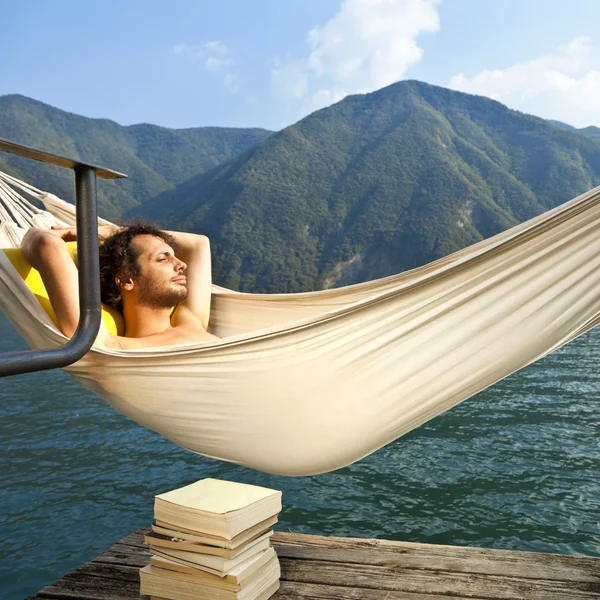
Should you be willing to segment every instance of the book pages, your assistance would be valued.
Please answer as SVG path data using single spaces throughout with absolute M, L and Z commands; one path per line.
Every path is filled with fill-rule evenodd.
M 158 495 L 156 499 L 162 501 L 197 510 L 219 514 L 223 514 L 248 507 L 271 496 L 282 494 L 278 491 L 258 486 L 208 478 L 175 490 Z

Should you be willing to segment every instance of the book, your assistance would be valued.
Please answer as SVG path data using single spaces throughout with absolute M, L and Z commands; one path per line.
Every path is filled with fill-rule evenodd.
M 253 600 L 267 600 L 276 593 L 280 586 L 280 581 L 278 580 L 272 584 L 265 589 L 262 593 Z M 149 600 L 167 600 L 167 599 L 156 596 L 149 596 Z M 194 599 L 198 600 L 198 598 Z
M 188 566 L 192 566 L 210 573 L 221 576 L 225 575 L 235 567 L 256 555 L 271 547 L 269 537 L 262 541 L 253 545 L 233 559 L 229 559 L 219 556 L 203 554 L 181 550 L 151 546 L 151 550 L 154 554 L 174 560 Z
M 178 489 L 155 496 L 154 513 L 156 520 L 215 536 L 223 537 L 229 540 L 264 520 L 277 515 L 281 510 L 281 492 L 258 486 L 208 478 Z
M 210 545 L 223 548 L 234 549 L 264 532 L 277 523 L 278 519 L 274 516 L 262 521 L 254 526 L 239 534 L 230 540 L 225 538 L 211 535 L 185 528 L 180 527 L 161 521 L 156 521 L 156 524 L 152 525 L 152 530 L 157 533 L 165 536 L 174 537 L 195 543 Z
M 244 582 L 276 556 L 275 550 L 271 547 L 234 568 L 230 572 L 223 576 L 214 575 L 198 569 L 199 568 L 184 565 L 168 558 L 154 555 L 151 556 L 151 565 L 159 568 L 178 572 L 194 576 L 194 578 L 214 587 L 221 587 L 237 591 Z
M 200 598 L 207 600 L 265 600 L 277 590 L 279 586 L 280 568 L 278 558 L 272 557 L 267 564 L 236 591 L 212 586 L 198 580 L 191 576 L 185 574 L 158 568 L 152 565 L 148 565 L 140 570 L 140 595 L 147 595 L 168 600 L 196 600 Z
M 232 549 L 223 548 L 192 542 L 175 537 L 164 536 L 155 532 L 150 533 L 144 537 L 144 543 L 149 545 L 153 548 L 168 548 L 224 557 L 228 559 L 232 559 L 244 552 L 253 546 L 269 538 L 273 535 L 273 530 L 268 530 L 259 534 L 244 544 Z

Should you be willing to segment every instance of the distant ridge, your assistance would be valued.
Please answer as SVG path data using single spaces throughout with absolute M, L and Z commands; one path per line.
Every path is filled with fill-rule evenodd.
M 593 126 L 590 126 L 576 130 L 580 133 L 591 139 L 600 140 L 600 128 Z
M 577 128 L 569 124 L 556 120 L 548 120 L 548 122 L 555 126 L 565 130 L 572 131 L 577 131 Z
M 243 129 L 208 127 L 175 130 L 148 124 L 123 126 L 106 119 L 93 119 L 73 114 L 20 95 L 0 96 L 0 137 L 56 153 L 109 167 L 128 174 L 129 180 L 117 182 L 102 182 L 98 187 L 100 213 L 108 219 L 118 218 L 125 210 L 151 198 L 160 192 L 168 190 L 191 177 L 210 169 L 246 151 L 272 133 L 262 129 Z M 26 179 L 35 185 L 69 200 L 73 198 L 73 179 L 71 174 L 63 170 L 0 153 L 0 169 Z
M 145 124 L 123 127 L 109 120 L 84 118 L 18 95 L 0 97 L 0 137 L 99 163 L 130 174 L 129 181 L 99 184 L 100 213 L 111 220 L 140 215 L 169 227 L 205 233 L 212 238 L 215 282 L 244 291 L 293 292 L 351 283 L 382 276 L 419 266 L 534 216 L 600 183 L 600 129 L 593 127 L 578 129 L 514 111 L 495 101 L 413 81 L 402 81 L 370 94 L 349 96 L 335 105 L 316 112 L 277 133 L 256 129 L 201 128 L 176 130 Z M 72 176 L 62 170 L 0 154 L 0 168 L 68 199 L 72 198 Z
M 221 284 L 246 291 L 293 292 L 351 283 L 387 275 L 422 265 L 545 211 L 600 183 L 600 147 L 595 141 L 562 129 L 540 118 L 514 111 L 495 101 L 413 81 L 403 81 L 369 94 L 349 96 L 335 105 L 316 112 L 264 140 L 247 153 L 167 191 L 132 211 L 174 227 L 206 233 L 213 239 L 215 276 Z
M 600 140 L 600 128 L 593 126 L 589 126 L 581 128 L 576 128 L 568 124 L 558 121 L 553 120 L 549 120 L 548 122 L 562 129 L 575 133 L 583 135 L 591 139 Z

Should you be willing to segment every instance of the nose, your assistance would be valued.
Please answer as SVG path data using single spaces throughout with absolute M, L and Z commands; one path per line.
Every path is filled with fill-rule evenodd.
M 174 269 L 178 272 L 184 272 L 187 267 L 186 263 L 181 260 L 177 258 L 175 258 Z

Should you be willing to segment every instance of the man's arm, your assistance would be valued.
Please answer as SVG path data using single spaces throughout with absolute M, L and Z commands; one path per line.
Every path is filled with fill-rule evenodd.
M 171 323 L 175 326 L 184 324 L 188 319 L 199 319 L 204 329 L 208 329 L 210 314 L 212 278 L 211 269 L 211 255 L 209 238 L 203 235 L 168 231 L 167 233 L 174 237 L 182 252 L 180 258 L 188 265 L 185 273 L 187 280 L 187 298 L 180 302 Z
M 54 227 L 50 229 L 32 228 L 26 232 L 21 244 L 24 257 L 40 274 L 59 324 L 59 328 L 66 337 L 73 337 L 79 321 L 79 294 L 78 271 L 69 253 L 66 242 L 76 240 L 76 228 L 62 227 Z M 111 226 L 101 226 L 98 230 L 100 241 L 116 232 L 118 228 Z M 101 328 L 98 340 L 102 337 L 103 327 Z
M 207 236 L 180 232 L 167 231 L 175 240 L 181 252 L 179 258 L 186 263 L 187 295 L 186 299 L 179 303 L 171 321 L 173 326 L 184 325 L 190 321 L 196 328 L 198 321 L 206 331 L 209 323 L 212 286 L 210 242 Z M 182 339 L 173 331 L 163 332 L 141 338 L 131 338 L 108 335 L 100 342 L 104 347 L 116 349 L 136 349 L 169 345 L 182 343 Z M 217 338 L 209 334 L 205 341 Z
M 35 269 L 39 271 L 49 296 L 50 301 L 59 323 L 59 327 L 63 334 L 69 337 L 73 335 L 77 327 L 79 320 L 78 272 L 61 234 L 50 230 L 31 228 L 25 235 L 22 241 L 22 249 L 24 257 Z
M 186 299 L 179 303 L 177 310 L 172 320 L 174 326 L 181 325 L 187 320 L 192 318 L 200 322 L 204 329 L 208 328 L 210 313 L 212 281 L 210 243 L 208 237 L 203 235 L 181 232 L 167 231 L 175 240 L 181 251 L 179 258 L 186 263 L 187 295 Z M 52 232 L 67 241 L 76 240 L 76 229 L 70 228 L 54 227 Z M 119 227 L 104 226 L 99 228 L 99 239 L 102 240 L 119 231 Z
M 79 301 L 78 272 L 64 241 L 76 239 L 76 229 L 59 227 L 52 230 L 33 228 L 28 231 L 22 240 L 22 248 L 25 259 L 40 273 L 59 324 L 59 328 L 65 336 L 72 337 L 79 323 Z M 167 232 L 175 238 L 183 254 L 180 258 L 187 264 L 186 274 L 188 295 L 186 299 L 179 304 L 173 319 L 173 325 L 183 324 L 190 319 L 199 320 L 203 327 L 207 329 L 210 312 L 211 280 L 210 246 L 207 236 L 176 232 Z M 102 325 L 95 345 L 118 349 L 132 349 L 174 344 L 181 341 L 169 333 L 157 334 L 141 338 L 131 338 L 110 335 Z M 99 238 L 103 239 L 115 232 L 115 228 L 103 228 L 99 232 Z

